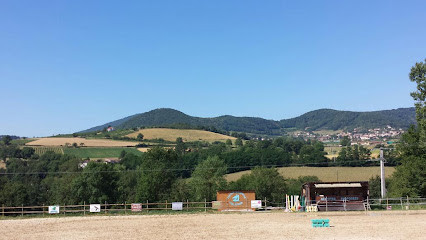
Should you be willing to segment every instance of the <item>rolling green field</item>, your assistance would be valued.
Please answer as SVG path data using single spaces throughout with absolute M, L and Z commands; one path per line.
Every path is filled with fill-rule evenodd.
M 118 158 L 120 155 L 121 151 L 126 151 L 127 153 L 131 153 L 136 155 L 140 155 L 143 153 L 134 148 L 110 147 L 106 148 L 89 147 L 85 147 L 83 148 L 64 148 L 64 152 L 65 154 L 74 155 L 81 158 Z
M 284 167 L 282 168 L 278 168 L 279 173 L 286 178 L 290 178 L 295 179 L 301 176 L 317 176 L 320 180 L 324 182 L 335 181 L 368 181 L 372 177 L 380 175 L 380 167 Z M 239 179 L 243 174 L 248 174 L 251 172 L 249 171 L 236 172 L 238 173 L 227 174 L 226 177 L 227 181 L 235 181 Z M 395 171 L 395 167 L 385 167 L 385 176 L 388 177 Z
M 36 139 L 15 139 L 11 141 L 12 144 L 21 145 L 25 145 L 25 144 L 33 141 Z

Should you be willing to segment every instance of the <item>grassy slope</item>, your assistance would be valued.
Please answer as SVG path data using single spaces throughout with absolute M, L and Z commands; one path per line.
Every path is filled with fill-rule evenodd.
M 161 138 L 167 141 L 175 141 L 177 137 L 182 137 L 183 140 L 187 142 L 190 141 L 207 141 L 211 142 L 218 141 L 224 141 L 228 139 L 234 140 L 236 138 L 232 137 L 207 131 L 200 130 L 184 129 L 178 129 L 156 128 L 150 128 L 148 129 L 142 129 L 137 132 L 132 133 L 127 135 L 129 137 L 136 138 L 139 133 L 141 133 L 144 135 L 144 139 L 157 139 Z
M 122 150 L 136 155 L 140 155 L 143 153 L 134 148 L 130 148 L 111 147 L 107 148 L 65 148 L 63 153 L 67 154 L 74 155 L 81 158 L 115 158 L 119 157 Z
M 368 181 L 371 177 L 380 175 L 380 167 L 285 167 L 281 168 L 278 168 L 279 173 L 286 178 L 297 178 L 300 176 L 307 176 L 311 175 L 316 176 L 322 181 Z M 229 181 L 233 181 L 237 180 L 244 174 L 249 174 L 251 171 L 243 171 L 226 175 L 226 179 Z M 385 167 L 385 174 L 387 178 L 395 171 L 395 167 Z

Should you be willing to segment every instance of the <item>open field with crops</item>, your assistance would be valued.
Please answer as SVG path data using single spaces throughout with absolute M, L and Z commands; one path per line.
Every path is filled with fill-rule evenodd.
M 140 155 L 143 153 L 135 148 L 112 147 L 108 148 L 97 148 L 87 147 L 84 147 L 80 148 L 64 148 L 65 155 L 66 154 L 73 155 L 78 157 L 81 158 L 118 158 L 123 150 L 127 152 L 127 153 L 131 153 L 136 155 Z
M 142 129 L 136 132 L 127 135 L 125 135 L 129 137 L 136 138 L 139 133 L 141 133 L 144 135 L 144 139 L 163 139 L 167 141 L 176 141 L 176 138 L 181 137 L 185 142 L 194 141 L 206 141 L 210 142 L 219 141 L 224 141 L 228 139 L 235 140 L 235 138 L 230 136 L 225 135 L 202 130 L 182 129 L 153 128 L 150 129 Z
M 59 154 L 64 154 L 64 152 L 63 147 L 56 146 L 58 147 L 53 146 L 47 147 L 42 147 L 36 146 L 32 148 L 36 149 L 35 150 L 35 153 L 39 155 L 40 156 L 44 154 L 49 151 L 52 152 Z
M 324 182 L 333 181 L 368 181 L 372 177 L 380 175 L 380 167 L 284 167 L 282 168 L 278 168 L 279 173 L 286 178 L 291 178 L 295 179 L 301 176 L 317 176 L 320 180 Z M 238 173 L 227 174 L 226 177 L 227 181 L 235 181 L 239 179 L 243 174 L 248 174 L 251 172 L 249 171 L 236 172 Z M 387 178 L 395 171 L 395 167 L 385 167 L 385 174 Z
M 71 217 L 57 217 L 26 219 L 15 219 L 1 220 L 0 236 L 5 239 L 140 239 L 273 239 L 410 239 L 414 240 L 423 239 L 426 232 L 426 211 L 422 210 L 410 211 L 353 212 L 286 213 L 282 211 L 241 213 L 210 213 L 162 215 L 101 216 Z M 311 219 L 329 218 L 331 227 L 325 228 L 311 228 Z
M 138 142 L 123 141 L 119 141 L 104 139 L 93 139 L 77 138 L 79 137 L 73 138 L 48 137 L 46 138 L 40 138 L 34 141 L 25 144 L 28 146 L 64 146 L 67 144 L 72 145 L 70 144 L 76 143 L 80 146 L 82 144 L 87 147 L 121 147 L 134 146 L 138 144 Z

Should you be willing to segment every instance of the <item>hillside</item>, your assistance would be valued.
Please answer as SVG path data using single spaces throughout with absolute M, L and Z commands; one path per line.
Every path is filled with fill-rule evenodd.
M 371 128 L 384 127 L 388 125 L 393 127 L 407 129 L 411 124 L 415 124 L 415 108 L 401 108 L 393 110 L 376 111 L 370 112 L 362 112 L 340 111 L 329 109 L 322 109 L 309 112 L 295 118 L 280 121 L 282 128 L 291 128 L 304 129 L 309 128 L 309 130 L 342 130 L 358 128 L 371 129 Z
M 175 125 L 184 125 L 194 127 L 204 126 L 205 127 L 213 127 L 221 130 L 228 131 L 243 132 L 255 134 L 270 135 L 280 135 L 288 129 L 313 130 L 344 130 L 356 128 L 361 128 L 366 129 L 390 126 L 397 128 L 407 129 L 411 124 L 415 124 L 415 108 L 402 108 L 390 110 L 366 112 L 361 112 L 341 111 L 329 109 L 322 109 L 309 112 L 294 118 L 277 121 L 260 118 L 250 117 L 238 117 L 227 115 L 211 118 L 203 118 L 190 116 L 179 111 L 172 109 L 162 108 L 134 115 L 85 130 L 81 132 L 88 132 L 99 131 L 108 126 L 112 126 L 118 129 L 126 129 L 138 127 L 169 127 Z
M 158 128 L 151 128 L 147 129 L 142 129 L 136 132 L 126 135 L 127 137 L 136 138 L 139 133 L 143 134 L 144 139 L 163 139 L 167 141 L 175 141 L 180 136 L 185 142 L 192 141 L 206 141 L 210 142 L 219 141 L 224 141 L 227 139 L 235 140 L 235 138 L 229 136 L 211 132 L 199 130 L 176 129 Z

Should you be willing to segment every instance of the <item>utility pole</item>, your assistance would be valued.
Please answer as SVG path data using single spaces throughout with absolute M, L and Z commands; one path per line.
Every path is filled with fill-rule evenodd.
M 383 156 L 383 150 L 384 149 L 380 148 L 380 162 L 381 178 L 381 197 L 384 198 L 386 194 L 385 177 L 385 170 L 384 166 L 385 160 Z

